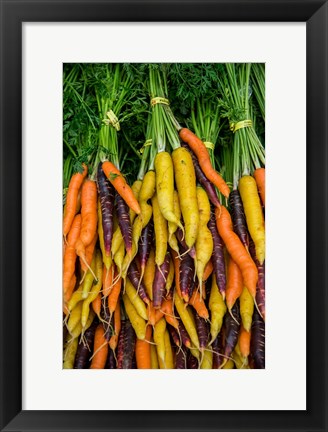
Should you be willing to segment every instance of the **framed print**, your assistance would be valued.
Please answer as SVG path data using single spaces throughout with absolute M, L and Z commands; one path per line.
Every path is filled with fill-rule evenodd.
M 1 1 L 1 430 L 278 430 L 325 431 L 327 429 L 327 1 Z M 101 177 L 108 190 L 112 187 L 113 224 L 121 232 L 124 257 L 130 257 L 131 246 L 119 211 L 127 205 L 134 210 L 134 218 L 144 215 L 138 203 L 124 193 L 138 176 L 144 179 L 146 167 L 160 177 L 159 155 L 174 165 L 175 184 L 182 214 L 174 222 L 181 223 L 181 237 L 175 232 L 180 260 L 193 248 L 200 253 L 189 259 L 200 288 L 204 270 L 196 258 L 201 254 L 187 223 L 191 204 L 183 204 L 189 187 L 174 158 L 176 149 L 186 151 L 180 131 L 189 128 L 202 138 L 194 149 L 202 173 L 215 138 L 196 120 L 207 110 L 206 122 L 220 129 L 219 136 L 236 140 L 240 134 L 253 144 L 232 156 L 224 150 L 214 164 L 226 180 L 231 156 L 231 181 L 242 195 L 241 174 L 244 176 L 266 166 L 266 202 L 263 196 L 258 199 L 261 215 L 265 215 L 266 313 L 259 294 L 258 282 L 254 286 L 255 307 L 253 322 L 261 323 L 248 332 L 253 337 L 250 355 L 240 355 L 240 323 L 247 327 L 246 318 L 226 313 L 222 326 L 217 332 L 209 300 L 212 293 L 225 295 L 215 271 L 204 287 L 204 302 L 210 313 L 203 322 L 197 309 L 189 302 L 194 290 L 156 296 L 154 288 L 141 290 L 142 258 L 133 262 L 130 258 L 124 293 L 107 318 L 103 299 L 108 298 L 125 267 L 115 262 L 111 285 L 104 275 L 109 274 L 110 264 L 106 268 L 106 245 L 99 241 L 99 221 L 83 247 L 96 239 L 91 261 L 84 252 L 76 258 L 66 287 L 63 281 L 63 257 L 71 244 L 62 225 L 69 203 L 66 194 L 75 172 L 82 176 L 84 163 L 95 193 L 96 209 Z M 136 348 L 126 357 L 126 352 L 116 350 L 123 331 L 115 331 L 115 317 L 124 329 L 125 338 L 136 342 L 148 339 L 133 324 L 132 311 L 143 317 L 142 325 L 153 319 L 148 344 L 155 348 L 158 370 L 139 370 Z M 77 352 L 87 346 L 89 334 L 85 323 L 75 338 L 76 325 L 71 317 L 80 312 L 78 322 L 87 322 L 91 315 L 96 337 L 106 338 L 107 327 L 113 329 L 105 342 L 94 349 L 91 360 L 78 367 Z M 150 306 L 161 312 L 165 305 L 172 304 L 162 316 L 165 357 L 161 357 L 155 335 L 155 318 L 151 318 Z M 156 197 L 146 196 L 155 218 L 157 205 L 158 215 L 173 222 L 155 183 Z M 159 264 L 155 261 L 158 281 L 171 268 L 176 291 L 176 272 L 171 254 Z M 247 227 L 256 247 L 245 258 L 265 262 L 256 235 L 247 220 Z M 220 126 L 215 121 L 208 89 L 221 89 L 214 95 L 220 106 Z M 95 306 L 87 305 L 88 316 L 82 319 L 83 302 L 92 292 L 99 298 L 99 315 Z M 65 336 L 62 331 L 62 287 L 64 285 L 64 299 L 72 284 L 77 307 L 69 299 L 64 304 Z M 81 211 L 74 202 L 71 224 L 84 217 L 86 198 L 81 199 Z M 227 267 L 233 253 L 217 219 L 213 228 L 225 239 Z M 106 100 L 101 85 L 113 78 L 115 95 Z M 108 342 L 115 344 L 113 358 L 97 355 Z M 199 340 L 202 325 L 211 334 L 201 352 Z M 242 117 L 229 98 L 232 93 L 249 115 Z M 177 370 L 178 357 L 183 351 L 191 367 Z M 229 331 L 238 322 L 237 338 L 229 352 Z M 183 322 L 186 332 L 184 348 L 175 348 L 173 335 L 184 346 L 179 320 Z M 127 126 L 120 138 L 129 151 L 114 146 L 119 129 Z M 92 144 L 78 149 L 79 134 L 86 123 L 84 139 Z M 192 371 L 193 349 L 201 355 Z M 226 359 L 214 370 L 215 355 Z M 245 295 L 252 292 L 242 273 Z M 265 311 L 265 357 L 262 349 Z M 102 283 L 102 298 L 96 290 L 99 279 Z M 111 370 L 110 362 L 125 366 Z M 189 269 L 177 273 L 187 279 Z M 224 195 L 216 195 L 229 208 Z M 199 147 L 205 144 L 205 152 L 198 155 Z M 200 95 L 193 106 L 192 94 Z M 155 241 L 163 235 L 149 234 Z M 75 339 L 75 354 L 69 362 Z M 234 370 L 225 370 L 229 360 Z M 197 339 L 188 325 L 195 326 Z M 162 370 L 171 362 L 172 370 Z M 100 143 L 96 149 L 92 145 L 95 140 Z M 164 147 L 161 134 L 165 130 Z

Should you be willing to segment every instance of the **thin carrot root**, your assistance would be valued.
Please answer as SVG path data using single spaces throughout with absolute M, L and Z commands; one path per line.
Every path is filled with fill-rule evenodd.
M 79 343 L 81 343 L 82 342 L 84 346 L 86 346 L 87 347 L 89 351 L 91 351 L 90 347 L 86 338 L 84 335 L 84 331 L 82 331 L 80 336 Z
M 144 339 L 143 342 L 149 343 L 151 345 L 155 345 L 157 344 L 146 339 Z
M 191 246 L 190 248 L 186 250 L 186 251 L 181 254 L 176 255 L 180 258 L 178 259 L 180 259 L 185 255 L 189 253 L 192 248 Z
M 161 313 L 163 313 L 164 316 L 169 316 L 169 317 L 177 319 L 177 320 L 181 318 L 178 316 L 172 315 L 174 314 L 170 314 L 166 312 L 165 312 L 161 309 L 159 309 Z M 187 303 L 186 306 L 188 306 Z
M 143 279 L 145 269 L 143 266 L 141 269 L 140 277 L 137 288 L 137 295 L 138 295 L 141 283 Z
M 225 359 L 221 365 L 220 364 L 220 368 L 224 368 L 223 367 L 226 363 L 229 359 L 230 360 L 234 362 L 235 365 L 236 363 L 236 362 L 233 358 L 220 353 L 214 350 L 210 350 L 214 353 L 219 356 L 224 358 Z
M 116 350 L 112 350 L 113 354 L 116 364 L 117 367 L 118 363 L 117 357 L 115 351 Z
M 161 269 L 161 266 L 157 265 L 157 267 L 160 273 L 165 281 L 166 284 L 167 279 L 167 277 L 166 279 Z
M 253 298 L 256 309 L 262 319 L 264 320 L 264 318 L 259 309 L 256 301 L 256 298 L 255 297 Z
M 81 259 L 94 278 L 95 282 L 98 283 L 98 280 L 95 274 L 90 266 L 86 260 L 84 256 L 80 256 Z M 80 280 L 80 284 L 82 283 L 84 279 L 87 272 L 85 272 L 81 281 Z
M 100 346 L 99 347 L 92 355 L 89 359 L 90 362 L 96 354 L 105 346 L 109 343 L 106 341 Z
M 239 322 L 238 321 L 234 316 L 232 313 L 232 309 L 230 309 L 232 308 L 228 309 L 229 313 L 232 318 L 236 323 L 237 324 L 239 325 L 241 323 Z
M 67 329 L 67 322 L 69 318 L 70 314 L 70 312 L 69 310 L 65 317 L 63 321 L 63 326 L 64 324 Z

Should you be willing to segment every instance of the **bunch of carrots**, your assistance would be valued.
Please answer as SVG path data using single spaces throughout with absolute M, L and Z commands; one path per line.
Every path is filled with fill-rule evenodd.
M 217 369 L 250 368 L 263 369 L 265 365 L 265 174 L 264 149 L 250 121 L 248 106 L 243 112 L 244 119 L 229 119 L 229 146 L 222 149 L 222 176 L 217 168 L 216 147 L 209 140 L 218 141 L 219 125 L 217 115 L 212 123 L 202 123 L 204 105 L 199 104 L 193 115 L 194 133 L 190 128 L 181 126 L 174 114 L 168 97 L 169 85 L 166 69 L 153 65 L 147 65 L 146 91 L 150 97 L 145 133 L 145 142 L 142 147 L 137 178 L 130 186 L 119 164 L 119 110 L 107 116 L 112 121 L 101 124 L 95 153 L 70 177 L 63 213 L 63 299 L 64 333 L 63 367 L 69 369 L 104 369 L 127 368 L 150 369 Z M 245 88 L 231 73 L 239 74 L 248 81 L 252 65 L 238 65 L 232 72 L 227 65 L 227 73 L 221 78 L 225 90 L 230 85 L 231 107 L 241 112 L 240 100 L 232 98 Z M 98 112 L 102 118 L 111 105 L 103 100 Z M 117 79 L 117 88 L 123 87 Z M 124 104 L 119 107 L 124 113 Z

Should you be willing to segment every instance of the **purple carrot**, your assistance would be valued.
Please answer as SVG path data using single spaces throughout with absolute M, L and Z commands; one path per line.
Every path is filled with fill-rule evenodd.
M 227 313 L 225 316 L 225 345 L 224 354 L 226 357 L 230 357 L 235 347 L 238 340 L 238 336 L 240 328 L 240 324 L 241 320 L 240 319 L 239 300 L 237 300 L 231 310 L 231 314 Z
M 212 344 L 213 354 L 213 369 L 219 369 L 223 363 L 224 357 L 219 354 L 223 354 L 224 350 L 224 342 L 223 331 L 220 331 L 220 332 Z
M 104 240 L 104 244 L 105 250 L 107 255 L 110 255 L 112 238 L 113 234 L 113 223 L 114 201 L 115 189 L 106 177 L 102 169 L 102 162 L 100 162 L 97 169 L 97 185 L 100 202 L 102 217 L 102 223 Z
M 208 342 L 208 337 L 209 333 L 207 324 L 204 318 L 199 317 L 199 316 L 196 312 L 194 315 L 197 333 L 197 334 L 199 341 L 199 347 L 202 352 L 206 347 Z
M 117 214 L 118 218 L 118 222 L 122 235 L 127 253 L 131 255 L 132 247 L 132 229 L 129 212 L 129 207 L 121 196 L 116 191 L 115 196 L 115 207 Z
M 90 354 L 93 350 L 93 347 L 95 332 L 99 320 L 95 319 L 89 328 L 85 332 L 83 341 L 80 341 L 76 353 L 74 365 L 74 369 L 87 369 L 89 366 L 89 360 Z
M 211 215 L 210 219 L 208 223 L 208 227 L 211 232 L 213 240 L 213 253 L 212 257 L 213 271 L 215 275 L 217 284 L 220 292 L 225 298 L 226 282 L 226 272 L 225 265 L 224 254 L 223 250 L 224 246 L 223 242 L 217 230 L 215 214 L 212 207 L 211 209 Z
M 258 281 L 256 289 L 256 303 L 259 310 L 264 320 L 265 320 L 265 260 L 262 265 L 259 262 L 256 256 L 255 247 L 255 245 L 252 239 L 250 237 L 249 250 L 251 256 L 257 267 L 258 271 Z
M 115 356 L 115 352 L 111 349 L 109 349 L 108 352 L 108 354 L 106 362 L 105 369 L 116 369 L 117 367 Z
M 133 328 L 129 320 L 127 319 L 122 321 L 122 325 L 121 330 L 118 341 L 117 356 L 117 369 L 131 369 L 133 364 L 134 351 L 135 351 L 136 336 Z
M 250 363 L 252 368 L 257 369 L 265 369 L 265 324 L 263 320 L 260 316 L 257 310 L 254 310 L 252 326 L 251 331 L 250 356 Z
M 258 282 L 256 292 L 256 302 L 263 319 L 265 320 L 265 260 L 262 265 L 259 265 L 258 270 Z
M 185 241 L 183 232 L 180 227 L 178 227 L 175 233 L 177 239 L 181 247 L 181 253 L 189 252 L 188 253 L 194 260 L 196 256 L 195 247 L 193 246 L 188 250 L 188 247 Z
M 187 367 L 187 353 L 185 348 L 183 347 L 178 347 L 176 348 L 175 365 L 175 369 L 186 369 Z
M 129 266 L 128 270 L 127 275 L 130 281 L 134 287 L 138 292 L 138 293 L 143 301 L 147 304 L 149 304 L 150 300 L 147 294 L 145 286 L 143 282 L 140 277 L 140 273 L 137 265 L 135 260 L 133 260 Z
M 190 292 L 191 288 L 189 287 L 192 285 L 195 272 L 195 270 L 194 261 L 189 254 L 185 254 L 181 256 L 179 273 L 180 277 L 180 286 L 181 294 L 185 302 L 188 302 L 190 297 Z
M 198 360 L 189 352 L 188 351 L 187 362 L 187 369 L 198 369 L 199 367 Z
M 167 252 L 163 264 L 160 266 L 156 266 L 154 279 L 152 287 L 153 291 L 153 308 L 158 309 L 161 307 L 165 293 L 165 286 L 170 267 L 170 254 L 171 253 Z
M 181 341 L 179 335 L 177 331 L 173 326 L 169 325 L 167 326 L 172 340 L 174 344 L 178 347 L 182 346 L 181 345 Z
M 136 356 L 135 351 L 133 356 L 131 369 L 138 369 L 136 360 Z
M 199 282 L 198 278 L 196 277 L 194 278 L 193 278 L 191 283 L 189 287 L 189 297 L 191 298 L 193 294 L 194 290 L 196 290 L 198 288 Z
M 139 242 L 138 251 L 139 258 L 140 262 L 141 271 L 141 275 L 143 275 L 145 267 L 149 257 L 153 240 L 153 236 L 154 228 L 153 219 L 151 218 L 149 222 L 143 230 L 142 230 Z
M 234 230 L 247 250 L 249 246 L 249 237 L 245 215 L 242 201 L 238 190 L 232 190 L 229 196 L 229 203 L 231 210 L 231 214 L 233 225 Z
M 202 185 L 208 196 L 208 197 L 215 207 L 220 206 L 220 201 L 219 201 L 215 187 L 207 178 L 201 168 L 197 159 L 197 158 L 194 153 L 186 143 L 182 142 L 181 146 L 187 149 L 191 155 L 195 171 L 196 177 L 199 183 Z
M 181 339 L 182 343 L 185 347 L 190 348 L 191 344 L 191 341 L 189 335 L 184 326 L 184 325 L 180 319 L 179 321 L 178 329 Z
M 104 335 L 106 340 L 109 341 L 109 340 L 113 334 L 113 325 L 114 315 L 111 316 L 108 305 L 108 303 L 107 299 L 103 299 L 103 300 L 101 304 L 101 308 L 100 315 L 103 321 L 102 322 L 104 331 Z

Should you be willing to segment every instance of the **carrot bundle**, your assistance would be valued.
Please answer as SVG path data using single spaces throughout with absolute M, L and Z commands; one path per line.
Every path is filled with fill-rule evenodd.
M 251 97 L 245 95 L 252 69 L 248 65 L 220 67 L 210 77 L 217 83 L 210 96 L 198 95 L 190 104 L 190 117 L 177 121 L 175 116 L 177 91 L 171 92 L 170 65 L 148 65 L 131 69 L 126 65 L 87 67 L 85 76 L 72 69 L 78 78 L 94 76 L 93 88 L 84 82 L 84 93 L 93 103 L 86 99 L 83 108 L 88 113 L 89 129 L 81 131 L 80 147 L 73 146 L 65 161 L 66 202 L 63 211 L 63 320 L 66 333 L 62 367 L 92 369 L 202 369 L 265 368 L 265 184 L 264 147 L 254 135 L 257 130 Z M 133 100 L 144 88 L 145 83 L 149 93 L 135 105 Z M 145 78 L 143 86 L 135 74 L 137 70 Z M 224 84 L 228 94 L 223 95 L 218 84 Z M 256 103 L 261 105 L 261 92 L 257 91 Z M 139 147 L 138 134 L 142 134 L 144 145 Z M 66 139 L 68 150 L 72 140 Z M 146 102 L 150 94 L 150 107 Z M 136 117 L 141 124 L 136 127 Z

